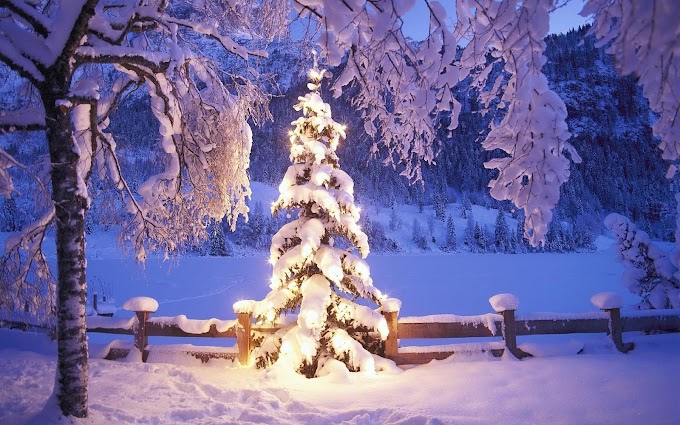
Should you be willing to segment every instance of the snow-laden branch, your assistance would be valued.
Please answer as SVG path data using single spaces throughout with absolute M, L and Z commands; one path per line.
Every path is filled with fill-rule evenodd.
M 24 1 L 0 0 L 0 8 L 6 8 L 20 19 L 26 24 L 30 25 L 35 31 L 39 35 L 43 37 L 48 37 L 50 24 L 48 19 L 32 6 Z
M 22 320 L 33 320 L 37 319 L 42 322 L 50 322 L 53 318 L 53 310 L 55 303 L 53 280 L 49 265 L 43 250 L 43 243 L 47 230 L 54 219 L 55 210 L 52 206 L 39 219 L 25 227 L 21 232 L 10 235 L 5 242 L 3 254 L 0 259 L 0 314 L 11 312 L 25 315 Z
M 552 0 L 464 0 L 457 3 L 457 10 L 460 33 L 470 41 L 462 51 L 461 64 L 464 69 L 474 73 L 473 82 L 480 90 L 480 97 L 487 106 L 499 96 L 507 111 L 500 123 L 495 123 L 482 146 L 488 151 L 501 150 L 505 155 L 487 162 L 484 167 L 498 170 L 498 176 L 489 183 L 491 196 L 499 200 L 509 200 L 525 211 L 525 235 L 533 246 L 543 243 L 552 217 L 552 210 L 558 202 L 560 186 L 569 178 L 570 159 L 580 163 L 580 157 L 567 141 L 570 137 L 566 122 L 566 106 L 556 93 L 549 88 L 547 79 L 541 70 L 546 60 L 543 54 L 548 27 L 548 13 L 552 8 Z M 502 61 L 505 73 L 494 71 L 494 61 L 489 62 L 489 57 Z
M 0 132 L 11 132 L 24 130 L 26 131 L 45 130 L 45 123 L 44 110 L 41 108 L 31 107 L 14 111 L 0 111 Z
M 337 66 L 345 62 L 344 68 L 334 83 L 335 96 L 339 96 L 348 87 L 356 88 L 357 92 L 352 97 L 353 104 L 363 110 L 364 129 L 375 140 L 371 152 L 376 155 L 382 148 L 387 152 L 384 163 L 394 166 L 398 163 L 404 164 L 403 175 L 416 182 L 421 179 L 421 161 L 433 162 L 440 149 L 440 138 L 437 134 L 437 114 L 442 111 L 452 111 L 450 130 L 456 127 L 460 104 L 451 95 L 451 89 L 463 78 L 454 62 L 456 51 L 456 40 L 448 28 L 446 12 L 439 2 L 427 1 L 430 12 L 430 34 L 426 41 L 418 44 L 407 38 L 402 31 L 402 17 L 413 6 L 413 2 L 346 0 L 340 3 L 332 0 L 296 0 L 295 5 L 301 16 L 312 15 L 324 28 L 317 42 L 328 65 Z

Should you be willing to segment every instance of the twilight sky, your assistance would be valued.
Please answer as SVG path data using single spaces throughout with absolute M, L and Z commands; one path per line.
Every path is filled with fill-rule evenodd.
M 586 19 L 578 15 L 584 4 L 584 0 L 572 0 L 552 13 L 550 23 L 550 33 L 564 33 L 573 28 L 575 28 L 588 22 Z M 411 11 L 405 16 L 404 21 L 405 32 L 416 40 L 423 39 L 427 34 L 428 19 L 429 19 L 428 11 L 425 5 L 421 0 L 417 0 L 415 5 Z M 455 9 L 455 1 L 451 0 L 440 0 L 452 17 Z

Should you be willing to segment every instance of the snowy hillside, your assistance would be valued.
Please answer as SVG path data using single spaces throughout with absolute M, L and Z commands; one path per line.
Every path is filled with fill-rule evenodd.
M 465 196 L 457 202 L 447 203 L 443 201 L 431 205 L 397 204 L 391 207 L 383 207 L 368 198 L 363 198 L 368 204 L 358 203 L 362 210 L 360 223 L 368 237 L 371 251 L 375 253 L 426 253 L 465 252 L 493 252 L 516 253 L 535 252 L 523 238 L 522 221 L 516 213 L 503 212 L 503 224 L 498 224 L 499 210 L 489 206 L 475 205 Z M 251 182 L 252 197 L 249 203 L 251 213 L 249 223 L 241 220 L 234 232 L 225 232 L 229 247 L 225 255 L 251 255 L 268 252 L 272 234 L 289 218 L 282 215 L 271 217 L 269 207 L 278 196 L 278 189 L 262 182 Z M 587 230 L 567 222 L 557 221 L 551 225 L 547 238 L 547 245 L 538 252 L 562 252 L 587 251 L 594 248 L 594 236 Z M 503 234 L 497 236 L 496 232 L 499 227 Z

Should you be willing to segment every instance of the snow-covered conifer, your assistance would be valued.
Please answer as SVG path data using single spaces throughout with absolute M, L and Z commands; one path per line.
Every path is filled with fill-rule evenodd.
M 284 209 L 298 211 L 298 218 L 282 226 L 272 239 L 270 254 L 273 271 L 269 293 L 262 301 L 237 303 L 234 308 L 239 311 L 251 311 L 258 322 L 276 323 L 283 314 L 298 312 L 297 320 L 274 335 L 265 338 L 255 353 L 257 365 L 263 367 L 276 363 L 293 369 L 309 377 L 318 375 L 328 361 L 339 360 L 351 370 L 373 372 L 376 368 L 374 357 L 388 333 L 386 321 L 379 311 L 355 301 L 359 298 L 381 306 L 386 297 L 373 285 L 369 267 L 364 259 L 369 253 L 368 239 L 358 224 L 361 212 L 354 202 L 352 179 L 340 169 L 335 151 L 341 139 L 345 137 L 345 127 L 332 119 L 330 106 L 321 99 L 320 87 L 324 72 L 314 69 L 310 71 L 309 93 L 299 99 L 295 107 L 303 115 L 292 123 L 294 129 L 289 132 L 291 145 L 290 165 L 279 187 L 280 195 L 272 205 L 272 213 Z M 334 246 L 338 239 L 344 239 L 347 249 Z
M 469 196 L 467 193 L 463 193 L 461 203 L 461 217 L 467 219 L 468 219 L 471 214 L 472 210 L 472 206 L 470 201 Z
M 435 213 L 436 218 L 445 223 L 446 217 L 446 198 L 445 194 L 441 192 L 438 192 L 433 195 L 433 206 Z
M 481 252 L 485 252 L 488 247 L 486 233 L 484 227 L 479 225 L 480 224 L 476 222 L 474 230 L 474 239 L 476 244 L 475 250 Z
M 422 226 L 417 218 L 414 218 L 412 228 L 412 240 L 420 250 L 428 250 L 429 248 L 427 243 L 427 239 Z
M 224 232 L 222 227 L 222 223 L 214 221 L 209 227 L 209 255 L 214 256 L 227 256 L 227 249 L 225 237 Z
M 624 285 L 633 293 L 640 296 L 643 300 L 637 305 L 641 309 L 650 309 L 680 308 L 680 284 L 673 275 L 677 270 L 666 253 L 651 242 L 646 232 L 640 230 L 627 218 L 618 214 L 609 214 L 605 220 L 605 225 L 618 240 L 616 247 L 618 261 L 622 263 L 625 269 L 623 279 Z
M 465 246 L 467 246 L 469 250 L 475 251 L 476 247 L 475 231 L 476 223 L 471 213 L 467 219 L 463 242 Z
M 454 251 L 457 249 L 456 234 L 455 226 L 453 218 L 450 214 L 447 219 L 447 224 L 446 228 L 447 228 L 445 240 L 444 251 Z
M 505 253 L 509 251 L 510 245 L 509 230 L 505 216 L 502 210 L 499 209 L 495 224 L 494 239 L 495 247 L 498 252 Z

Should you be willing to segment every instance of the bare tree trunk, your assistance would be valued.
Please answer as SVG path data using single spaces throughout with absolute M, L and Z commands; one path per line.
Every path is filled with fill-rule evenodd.
M 56 106 L 57 100 L 65 98 L 68 92 L 68 85 L 53 81 L 41 94 L 44 103 L 51 163 L 52 199 L 55 205 L 56 225 L 56 241 L 58 268 L 58 282 L 57 297 L 58 363 L 56 385 L 55 389 L 61 411 L 65 416 L 86 417 L 88 413 L 87 387 L 89 374 L 85 316 L 86 290 L 84 220 L 85 209 L 87 205 L 85 197 L 79 191 L 78 165 L 79 155 L 74 149 L 69 108 Z

